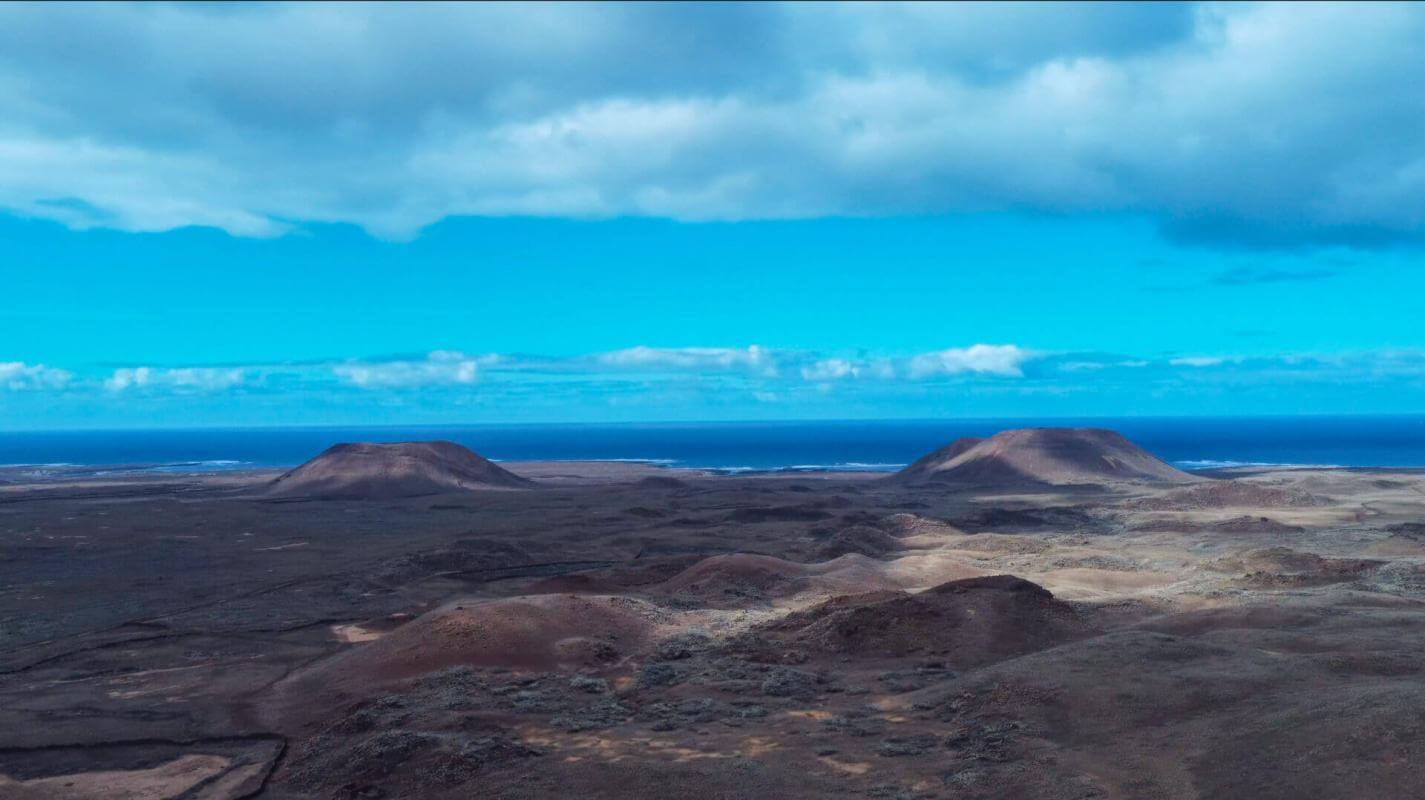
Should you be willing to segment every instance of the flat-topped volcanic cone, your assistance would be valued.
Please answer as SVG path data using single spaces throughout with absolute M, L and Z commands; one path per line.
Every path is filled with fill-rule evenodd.
M 269 493 L 276 496 L 322 499 L 384 499 L 412 497 L 470 490 L 524 488 L 532 483 L 504 469 L 463 446 L 445 441 L 426 442 L 376 443 L 345 443 L 332 446 L 315 458 L 277 478 L 270 486 Z
M 972 668 L 1056 646 L 1091 633 L 1091 628 L 1073 609 L 1036 584 L 1007 574 L 947 582 L 917 594 L 884 591 L 834 598 L 805 610 L 793 613 L 746 638 L 754 651 L 768 646 L 779 652 L 789 647 L 814 653 L 871 657 L 882 656 L 937 655 L 958 668 Z
M 1135 445 L 1119 434 L 1110 430 L 1087 428 L 1029 428 L 1004 431 L 984 440 L 961 439 L 915 462 L 896 475 L 897 480 L 913 483 L 944 482 L 978 485 L 1072 484 L 1120 481 L 1184 483 L 1202 479 L 1175 468 Z

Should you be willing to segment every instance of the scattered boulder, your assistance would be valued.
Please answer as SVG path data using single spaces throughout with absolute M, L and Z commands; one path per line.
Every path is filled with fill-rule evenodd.
M 777 667 L 768 672 L 760 687 L 763 694 L 774 697 L 803 697 L 814 694 L 818 679 L 816 674 L 788 667 Z

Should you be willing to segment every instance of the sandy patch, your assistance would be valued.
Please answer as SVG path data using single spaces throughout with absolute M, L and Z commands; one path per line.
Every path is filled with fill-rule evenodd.
M 341 641 L 345 643 L 361 643 L 377 640 L 388 632 L 366 628 L 359 624 L 340 624 L 331 626 L 332 633 Z
M 186 755 L 149 769 L 84 772 L 18 781 L 0 773 L 0 795 L 13 800 L 166 800 L 180 796 L 207 780 L 222 773 L 232 763 L 229 759 L 213 755 Z M 223 796 L 205 793 L 201 796 L 216 798 Z
M 1170 573 L 1151 571 L 1126 571 L 1084 568 L 1070 568 L 1030 574 L 1033 580 L 1051 591 L 1058 597 L 1068 600 L 1112 600 L 1150 595 L 1179 581 L 1179 577 Z

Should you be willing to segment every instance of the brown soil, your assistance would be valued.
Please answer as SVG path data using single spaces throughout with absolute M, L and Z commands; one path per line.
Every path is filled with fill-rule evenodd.
M 1273 508 L 1305 508 L 1325 506 L 1331 503 L 1329 499 L 1295 488 L 1271 486 L 1240 480 L 1223 480 L 1189 487 L 1157 497 L 1143 499 L 1133 504 L 1134 508 L 1145 510 L 1193 510 L 1238 507 Z
M 536 481 L 524 491 L 445 492 L 425 498 L 271 501 L 271 473 L 41 478 L 0 470 L 0 798 L 87 800 L 133 797 L 209 800 L 540 798 L 902 798 L 956 800 L 1418 798 L 1425 743 L 1425 550 L 1416 539 L 1425 507 L 1425 475 L 1406 471 L 1282 470 L 1215 483 L 1201 509 L 1172 482 L 926 484 L 843 473 L 725 477 L 625 464 L 503 464 L 502 469 Z M 1235 483 L 1317 499 L 1273 510 L 1219 504 Z

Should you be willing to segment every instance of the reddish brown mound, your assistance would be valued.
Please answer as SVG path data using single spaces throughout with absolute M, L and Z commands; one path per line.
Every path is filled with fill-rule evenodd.
M 544 595 L 495 600 L 460 601 L 429 612 L 379 639 L 325 661 L 307 679 L 318 684 L 368 686 L 419 675 L 452 666 L 505 667 L 547 671 L 614 662 L 643 643 L 655 627 L 661 614 L 652 605 L 623 597 Z
M 1131 507 L 1144 510 L 1193 510 L 1235 507 L 1281 508 L 1296 507 L 1318 507 L 1332 504 L 1332 500 L 1294 488 L 1271 486 L 1251 482 L 1232 480 L 1224 480 L 1205 483 L 1173 491 L 1157 497 L 1143 499 L 1132 503 Z
M 1302 533 L 1306 528 L 1285 523 L 1268 517 L 1244 515 L 1221 521 L 1204 523 L 1175 520 L 1154 520 L 1132 526 L 1131 530 L 1149 532 L 1188 532 L 1257 533 L 1265 534 L 1280 533 Z
M 380 444 L 372 443 L 337 444 L 306 463 L 278 477 L 269 487 L 269 495 L 321 499 L 384 499 L 420 496 L 467 490 L 521 488 L 531 485 L 530 481 L 513 474 L 466 448 L 451 442 L 434 441 Z
M 684 598 L 708 601 L 743 601 L 786 597 L 806 593 L 829 595 L 876 588 L 899 588 L 881 573 L 882 564 L 859 554 L 848 554 L 822 563 L 804 564 L 758 554 L 736 553 L 706 558 L 669 579 L 659 587 L 661 592 Z
M 1283 547 L 1254 550 L 1223 558 L 1207 566 L 1217 571 L 1241 574 L 1243 582 L 1265 588 L 1319 585 L 1349 581 L 1387 562 L 1377 560 L 1328 558 Z
M 1091 630 L 1070 606 L 1056 600 L 1047 589 L 1009 574 L 948 582 L 917 594 L 880 592 L 836 598 L 773 623 L 745 638 L 746 646 L 753 651 L 782 652 L 791 649 L 829 655 L 882 656 L 936 655 L 957 668 L 972 668 L 1055 646 L 1086 634 Z
M 871 557 L 879 557 L 900 548 L 900 543 L 894 536 L 878 528 L 865 525 L 854 525 L 839 529 L 824 543 L 820 550 L 820 557 L 827 559 L 832 559 L 843 555 L 855 553 Z
M 669 592 L 699 595 L 730 593 L 743 594 L 763 594 L 772 591 L 807 573 L 806 566 L 770 556 L 738 553 L 706 558 L 673 577 L 664 585 Z
M 944 482 L 980 485 L 1064 484 L 1124 481 L 1185 483 L 1201 479 L 1175 468 L 1143 450 L 1113 431 L 1087 428 L 1030 428 L 1005 431 L 985 440 L 962 439 L 917 461 L 897 474 L 897 480 L 911 483 Z

